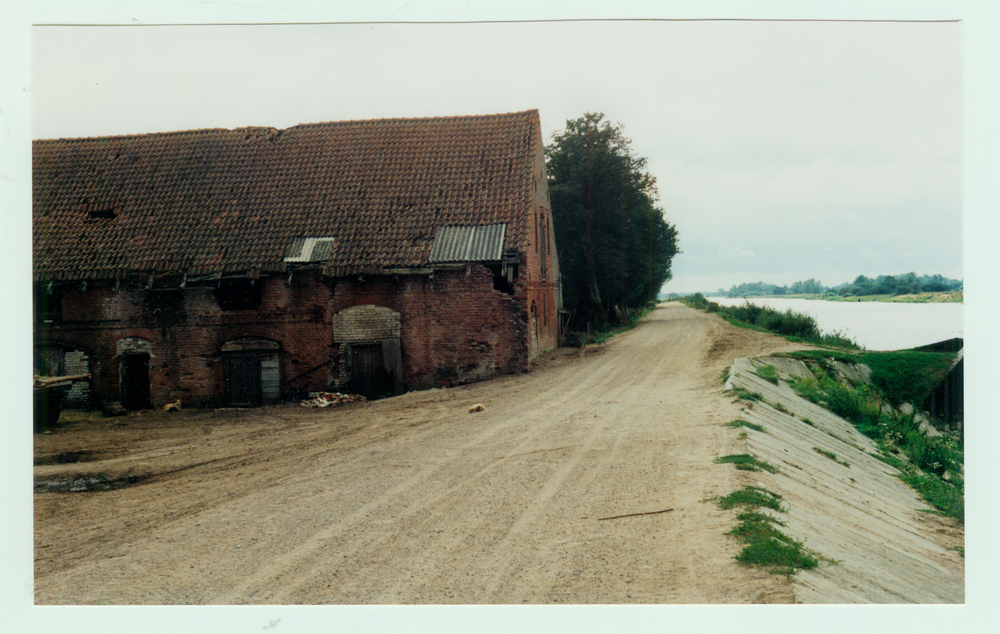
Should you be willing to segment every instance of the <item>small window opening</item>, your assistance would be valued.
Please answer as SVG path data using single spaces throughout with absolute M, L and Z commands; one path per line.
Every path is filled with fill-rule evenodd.
M 493 290 L 501 292 L 513 296 L 515 291 L 513 281 L 516 277 L 516 266 L 508 265 L 508 270 L 507 275 L 504 275 L 502 268 L 500 264 L 497 264 L 488 266 L 493 275 Z
M 225 311 L 257 309 L 261 304 L 261 295 L 260 284 L 256 284 L 253 280 L 241 279 L 222 280 L 216 292 L 217 301 L 221 309 Z
M 540 257 L 541 277 L 542 281 L 547 281 L 547 269 L 548 265 L 547 260 L 547 248 L 548 244 L 547 235 L 547 226 L 543 217 L 540 221 L 542 230 L 542 234 L 540 242 Z

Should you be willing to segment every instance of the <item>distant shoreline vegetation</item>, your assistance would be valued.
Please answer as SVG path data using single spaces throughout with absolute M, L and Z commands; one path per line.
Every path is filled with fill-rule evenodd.
M 789 310 L 782 312 L 769 307 L 762 307 L 746 302 L 741 306 L 722 306 L 708 300 L 699 292 L 692 295 L 680 298 L 681 302 L 690 307 L 717 314 L 733 325 L 775 333 L 795 342 L 802 342 L 816 345 L 853 350 L 863 349 L 855 341 L 842 332 L 822 333 L 813 317 Z
M 791 298 L 836 301 L 878 301 L 920 303 L 964 302 L 963 281 L 946 278 L 939 274 L 918 276 L 911 272 L 901 275 L 881 275 L 871 279 L 861 274 L 852 282 L 830 287 L 823 286 L 821 282 L 813 279 L 796 282 L 789 286 L 782 286 L 761 282 L 734 285 L 727 291 L 721 288 L 714 293 L 704 293 L 705 295 L 738 298 L 756 297 L 761 298 Z

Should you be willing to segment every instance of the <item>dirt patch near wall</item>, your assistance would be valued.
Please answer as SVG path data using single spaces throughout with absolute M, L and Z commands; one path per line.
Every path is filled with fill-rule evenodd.
M 289 404 L 250 410 L 154 412 L 109 419 L 69 412 L 54 433 L 35 436 L 35 483 L 77 478 L 134 479 L 131 487 L 73 492 L 40 492 L 35 494 L 35 586 L 37 603 L 98 604 L 591 603 L 732 603 L 793 601 L 787 579 L 736 564 L 737 542 L 724 534 L 734 525 L 731 515 L 704 501 L 739 487 L 740 477 L 731 466 L 712 462 L 737 448 L 739 431 L 721 425 L 739 416 L 740 407 L 722 393 L 719 377 L 735 358 L 801 348 L 769 334 L 737 329 L 710 315 L 672 303 L 662 305 L 637 327 L 603 345 L 546 354 L 530 373 L 454 388 L 411 393 L 388 399 L 316 410 Z M 55 457 L 75 454 L 89 459 L 60 463 Z

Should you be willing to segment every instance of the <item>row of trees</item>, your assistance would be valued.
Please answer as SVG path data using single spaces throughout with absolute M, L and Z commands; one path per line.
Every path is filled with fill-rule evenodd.
M 562 281 L 564 308 L 574 314 L 572 329 L 601 328 L 618 321 L 623 312 L 644 306 L 655 299 L 662 285 L 671 278 L 671 261 L 678 252 L 676 228 L 665 220 L 662 210 L 655 205 L 658 197 L 654 178 L 646 171 L 646 159 L 634 156 L 621 125 L 608 122 L 601 113 L 587 113 L 583 117 L 568 121 L 565 130 L 556 133 L 546 148 L 548 182 Z
M 832 287 L 824 287 L 821 282 L 813 279 L 796 282 L 789 286 L 780 286 L 759 282 L 731 286 L 729 292 L 719 288 L 719 293 L 728 297 L 740 297 L 795 294 L 834 294 L 842 296 L 883 295 L 897 295 L 927 292 L 946 292 L 960 289 L 964 286 L 961 280 L 948 279 L 939 274 L 918 276 L 911 272 L 899 276 L 883 275 L 872 278 L 860 275 L 852 282 Z
M 840 287 L 836 289 L 840 296 L 850 296 L 884 294 L 898 295 L 925 292 L 947 292 L 963 288 L 963 281 L 944 278 L 941 274 L 919 276 L 911 272 L 898 276 L 879 276 L 873 279 L 860 275 L 851 283 Z

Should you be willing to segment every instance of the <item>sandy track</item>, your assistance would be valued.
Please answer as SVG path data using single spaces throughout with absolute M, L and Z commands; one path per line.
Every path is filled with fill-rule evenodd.
M 36 603 L 130 604 L 695 603 L 785 602 L 793 599 L 785 579 L 738 566 L 732 559 L 739 545 L 723 533 L 734 525 L 732 515 L 703 500 L 741 487 L 744 475 L 712 459 L 738 449 L 737 431 L 719 425 L 739 416 L 739 407 L 723 396 L 719 376 L 735 357 L 756 356 L 796 347 L 776 337 L 731 327 L 715 317 L 674 304 L 663 304 L 634 330 L 597 347 L 552 352 L 530 373 L 452 389 L 414 393 L 376 402 L 315 411 L 291 405 L 247 411 L 188 412 L 73 423 L 53 435 L 36 437 L 36 457 L 71 451 L 94 451 L 90 462 L 35 467 L 36 480 L 86 472 L 147 477 L 143 484 L 110 492 L 35 494 Z M 670 512 L 605 520 L 600 518 L 666 509 Z M 484 403 L 485 412 L 469 414 L 473 403 Z

